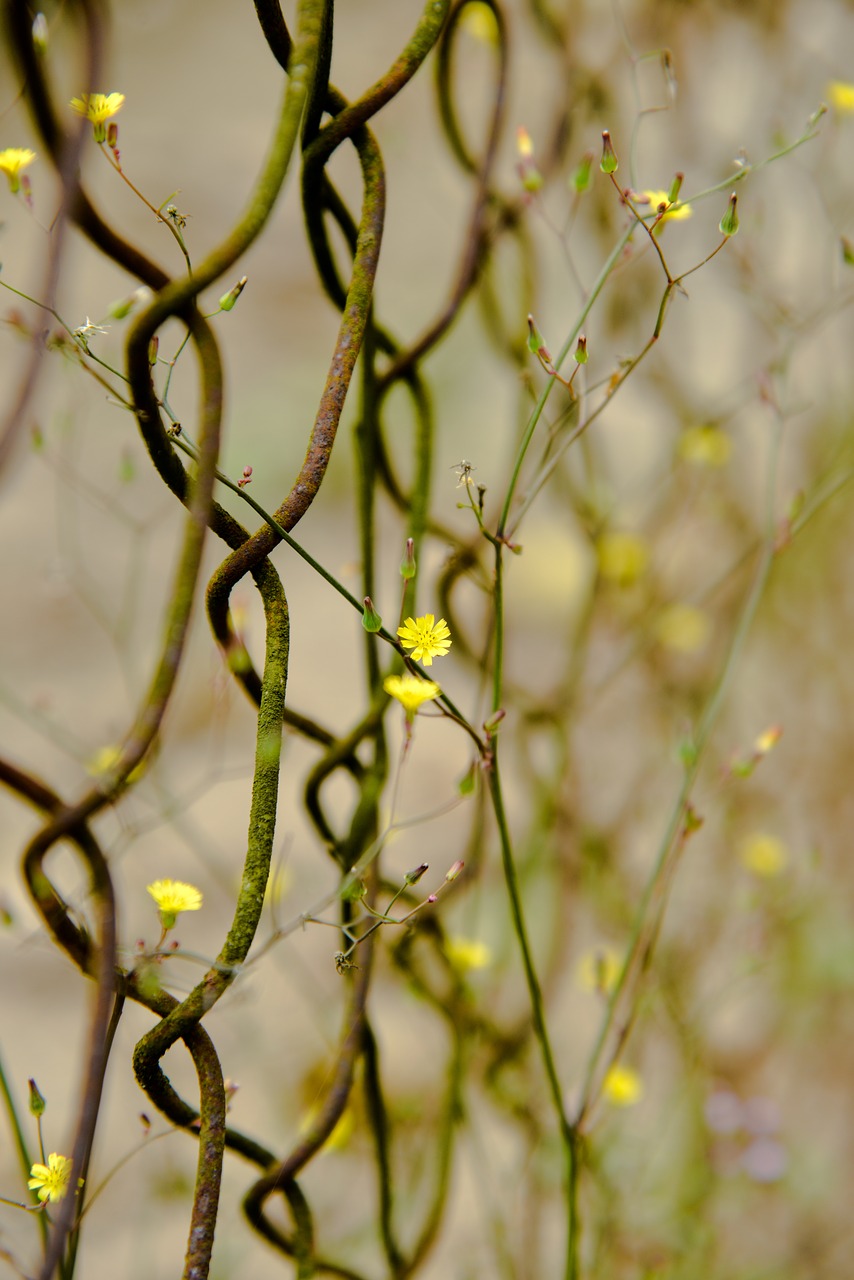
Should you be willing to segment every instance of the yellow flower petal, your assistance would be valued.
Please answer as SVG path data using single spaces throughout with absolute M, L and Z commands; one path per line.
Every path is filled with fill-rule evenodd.
M 433 700 L 438 697 L 441 691 L 440 686 L 434 682 L 425 680 L 408 674 L 403 676 L 395 675 L 390 675 L 383 681 L 383 687 L 387 693 L 401 703 L 408 718 L 412 718 L 423 703 Z
M 492 952 L 490 947 L 482 941 L 474 940 L 461 937 L 448 938 L 444 945 L 445 954 L 454 968 L 461 972 L 486 968 L 492 963 Z
M 198 910 L 202 907 L 203 895 L 196 887 L 185 882 L 162 879 L 147 885 L 147 891 L 153 898 L 159 910 L 164 928 L 172 928 L 178 914 L 184 911 Z
M 636 582 L 646 570 L 649 558 L 647 543 L 637 535 L 619 532 L 610 532 L 602 535 L 597 542 L 597 552 L 600 574 L 606 580 L 621 587 L 627 587 Z
M 597 947 L 583 954 L 580 958 L 576 967 L 576 982 L 582 990 L 608 995 L 614 989 L 622 968 L 622 958 L 616 950 L 610 947 Z
M 781 874 L 788 864 L 789 854 L 786 845 L 774 835 L 758 831 L 750 834 L 741 841 L 738 852 L 743 865 L 755 875 L 766 878 L 772 878 Z
M 36 153 L 27 148 L 10 147 L 0 151 L 0 171 L 6 175 L 9 183 L 11 193 L 15 195 L 20 189 L 20 171 L 31 163 L 36 157 Z
M 830 81 L 827 86 L 827 93 L 832 106 L 841 114 L 854 113 L 854 83 L 839 81 Z
M 48 1165 L 37 1163 L 31 1167 L 28 1189 L 37 1190 L 39 1200 L 43 1203 L 49 1201 L 54 1202 L 63 1199 L 68 1190 L 72 1165 L 72 1161 L 66 1157 L 52 1152 L 48 1158 Z
M 639 1074 L 630 1068 L 617 1065 L 610 1068 L 605 1077 L 602 1088 L 603 1096 L 613 1105 L 619 1107 L 628 1107 L 636 1104 L 643 1095 L 643 1082 Z

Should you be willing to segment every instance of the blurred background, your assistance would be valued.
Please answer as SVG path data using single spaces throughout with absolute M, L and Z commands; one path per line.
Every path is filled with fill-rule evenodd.
M 495 185 L 520 207 L 520 233 L 499 243 L 490 271 L 446 338 L 422 363 L 435 411 L 431 537 L 419 563 L 418 611 L 447 615 L 456 641 L 437 678 L 476 725 L 488 709 L 480 658 L 489 636 L 488 573 L 454 569 L 478 533 L 455 469 L 468 460 L 494 525 L 529 412 L 547 377 L 525 345 L 529 308 L 553 354 L 562 346 L 629 216 L 598 165 L 602 129 L 611 130 L 621 187 L 661 193 L 681 171 L 693 216 L 661 225 L 658 244 L 677 276 L 716 249 L 730 190 L 738 189 L 740 232 L 670 299 L 660 339 L 537 493 L 537 478 L 577 420 L 558 386 L 522 473 L 507 581 L 507 711 L 501 754 L 522 885 L 568 1106 L 579 1093 L 613 973 L 678 801 L 685 747 L 720 691 L 722 700 L 692 803 L 699 822 L 666 885 L 667 911 L 635 1000 L 622 1068 L 591 1115 L 582 1196 L 584 1274 L 598 1277 L 808 1278 L 846 1275 L 853 1242 L 846 1182 L 853 1163 L 852 755 L 854 579 L 850 565 L 854 319 L 854 8 L 843 0 L 513 3 L 506 4 L 511 76 Z M 123 735 L 151 675 L 184 517 L 151 468 L 132 419 L 71 361 L 50 353 L 14 462 L 1 478 L 0 728 L 5 755 L 68 797 L 79 794 Z M 418 1273 L 428 1280 L 559 1275 L 563 1248 L 561 1165 L 537 1054 L 529 1045 L 502 1066 L 497 1026 L 523 1033 L 530 1016 L 493 830 L 479 797 L 457 802 L 471 749 L 447 721 L 423 716 L 399 783 L 396 832 L 383 855 L 392 880 L 424 860 L 428 893 L 459 857 L 469 869 L 439 905 L 447 957 L 472 1013 L 449 1203 L 435 1246 Z M 125 0 L 114 8 L 105 91 L 127 95 L 118 119 L 123 168 L 155 206 L 172 195 L 196 260 L 222 239 L 242 210 L 268 146 L 282 81 L 251 13 L 220 0 Z M 166 876 L 199 885 L 205 909 L 181 918 L 169 989 L 188 992 L 228 929 L 245 850 L 255 725 L 251 707 L 225 671 L 201 609 L 158 755 L 137 786 L 97 824 L 116 879 L 124 960 L 160 931 L 145 885 Z M 238 266 L 249 282 L 235 310 L 214 320 L 226 361 L 225 472 L 253 466 L 252 496 L 273 510 L 302 462 L 339 322 L 310 262 L 294 172 L 266 231 Z M 233 1123 L 286 1153 L 328 1087 L 345 999 L 331 929 L 296 931 L 252 963 L 205 1022 L 237 1092 Z M 186 1235 L 197 1147 L 152 1113 L 132 1077 L 131 1050 L 152 1020 L 128 1007 L 113 1052 L 90 1181 L 108 1180 L 83 1231 L 79 1275 L 176 1275 Z M 387 164 L 388 211 L 375 299 L 378 320 L 407 346 L 446 304 L 463 251 L 474 188 L 440 133 L 432 61 L 372 124 Z M 47 1099 L 46 1149 L 67 1151 L 73 1134 L 90 990 L 40 928 L 20 876 L 20 857 L 37 820 L 2 793 L 1 1062 L 21 1108 L 32 1076 Z M 450 1032 L 402 965 L 401 931 L 383 930 L 371 1003 L 392 1110 L 401 1235 L 410 1240 L 431 1196 Z M 343 736 L 366 710 L 360 619 L 289 550 L 274 552 L 292 610 L 288 703 Z M 370 1276 L 382 1276 L 367 1120 L 357 1099 L 342 1130 L 303 1175 L 323 1252 Z M 649 238 L 637 232 L 585 320 L 589 359 L 574 384 L 589 409 L 653 335 L 666 281 Z M 286 735 L 274 886 L 260 943 L 333 889 L 337 873 L 302 810 L 302 789 L 317 749 Z M 411 0 L 367 0 L 338 6 L 332 82 L 354 99 L 393 62 L 421 15 Z M 346 410 L 328 476 L 297 538 L 358 597 L 360 588 L 351 409 Z M 0 191 L 0 283 L 38 298 L 57 200 L 55 177 L 41 155 L 29 169 L 34 208 Z M 494 33 L 484 6 L 471 6 L 455 46 L 456 113 L 479 154 L 494 88 Z M 292 1271 L 244 1225 L 239 1205 L 253 1170 L 228 1157 L 212 1275 L 237 1280 Z M 69 328 L 96 322 L 137 285 L 72 234 L 56 306 Z M 84 148 L 85 183 L 106 217 L 173 273 L 183 267 L 174 242 L 90 145 Z M 0 299 L 0 384 L 12 395 L 32 334 L 54 320 L 5 288 Z M 46 10 L 57 102 L 85 92 L 75 29 L 62 7 Z M 396 616 L 406 519 L 387 501 L 380 508 L 379 612 Z M 3 52 L 0 146 L 39 146 L 22 102 L 19 72 Z M 385 413 L 389 452 L 405 480 L 413 471 L 411 407 L 394 393 Z M 39 1239 L 31 1219 L 3 1206 L 0 1245 L 30 1275 Z M 194 422 L 198 377 L 189 351 L 176 367 L 169 400 L 186 426 Z M 263 613 L 247 586 L 235 597 L 243 633 L 256 661 L 263 652 Z M 87 889 L 71 851 L 55 852 L 50 871 L 83 915 Z M 0 1195 L 24 1198 L 8 1124 L 0 1128 Z M 361 192 L 354 156 L 341 152 L 331 172 L 355 209 Z M 109 322 L 91 350 L 120 367 L 125 322 Z M 545 183 L 526 194 L 515 131 L 522 126 Z M 183 1096 L 196 1097 L 190 1060 L 176 1048 L 163 1064 Z M 744 611 L 769 543 L 776 549 L 759 605 L 743 638 Z M 579 196 L 572 177 L 586 152 L 595 152 L 590 187 Z M 347 782 L 333 782 L 342 825 L 354 799 Z M 161 356 L 182 337 L 177 326 L 161 335 Z M 399 750 L 402 726 L 390 716 L 392 754 Z M 238 499 L 217 494 L 244 521 Z

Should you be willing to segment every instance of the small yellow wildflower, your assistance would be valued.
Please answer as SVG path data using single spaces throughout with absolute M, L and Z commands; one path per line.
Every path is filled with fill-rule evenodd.
M 73 98 L 70 103 L 71 108 L 81 115 L 87 117 L 93 125 L 94 138 L 96 142 L 101 143 L 106 140 L 106 122 L 118 113 L 125 100 L 125 95 L 115 92 L 106 95 L 99 93 L 85 94 L 78 98 Z
M 174 925 L 178 914 L 184 911 L 198 910 L 202 907 L 203 896 L 197 888 L 187 883 L 168 879 L 154 881 L 147 886 L 147 891 L 154 899 L 160 913 L 161 922 L 164 930 L 170 930 Z
M 576 982 L 581 989 L 590 992 L 597 992 L 607 996 L 613 991 L 622 969 L 622 958 L 615 949 L 608 947 L 597 947 L 580 956 L 576 969 Z
M 483 969 L 489 966 L 492 962 L 493 957 L 491 948 L 485 943 L 481 941 L 460 937 L 448 938 L 444 945 L 445 954 L 453 967 L 460 972 Z
M 779 725 L 772 725 L 758 736 L 754 743 L 754 750 L 758 755 L 763 756 L 767 754 L 776 746 L 783 734 L 783 728 Z
M 597 552 L 600 574 L 604 579 L 621 587 L 630 586 L 642 576 L 647 567 L 649 556 L 646 542 L 637 535 L 618 532 L 610 532 L 602 535 L 597 542 Z
M 690 203 L 670 202 L 666 191 L 646 190 L 641 193 L 637 203 L 648 204 L 652 212 L 657 212 L 663 204 L 667 208 L 658 219 L 656 229 L 666 222 L 687 219 L 692 216 L 693 210 Z
M 609 1070 L 604 1079 L 602 1089 L 603 1096 L 613 1105 L 617 1107 L 628 1107 L 636 1104 L 643 1095 L 643 1082 L 639 1074 L 629 1067 L 614 1065 Z
M 686 430 L 679 440 L 678 449 L 679 457 L 684 461 L 697 466 L 712 468 L 724 467 L 729 460 L 732 449 L 730 437 L 718 428 L 711 426 L 696 426 Z
M 0 151 L 0 172 L 4 173 L 8 180 L 11 194 L 16 194 L 21 188 L 20 171 L 31 163 L 36 158 L 36 153 L 27 148 L 10 147 Z
M 64 1198 L 68 1191 L 72 1164 L 70 1158 L 52 1152 L 48 1157 L 48 1165 L 37 1163 L 32 1165 L 28 1184 L 29 1190 L 37 1190 L 39 1199 L 42 1203 L 59 1201 Z
M 710 622 L 707 614 L 697 607 L 682 603 L 672 603 L 662 610 L 655 623 L 655 632 L 658 640 L 665 647 L 677 652 L 686 654 L 695 652 L 703 648 L 707 642 L 710 630 Z
M 755 875 L 767 878 L 775 877 L 784 871 L 789 861 L 789 853 L 784 843 L 778 837 L 762 832 L 754 832 L 743 839 L 739 846 L 739 857 L 745 867 Z
M 841 114 L 847 114 L 854 113 L 854 83 L 839 81 L 830 81 L 827 86 L 827 93 L 833 107 Z
M 408 719 L 412 719 L 422 704 L 438 697 L 441 691 L 440 686 L 432 681 L 423 680 L 417 677 L 408 675 L 390 675 L 384 679 L 384 688 L 387 693 L 401 703 Z
M 468 4 L 463 11 L 459 25 L 475 38 L 486 44 L 497 45 L 499 41 L 499 31 L 498 22 L 492 7 L 481 0 Z
M 433 656 L 445 656 L 451 644 L 450 632 L 443 617 L 437 623 L 433 614 L 426 614 L 415 619 L 407 618 L 403 626 L 398 628 L 397 635 L 401 637 L 403 647 L 412 651 L 410 656 L 416 661 L 422 661 L 426 667 L 432 665 Z

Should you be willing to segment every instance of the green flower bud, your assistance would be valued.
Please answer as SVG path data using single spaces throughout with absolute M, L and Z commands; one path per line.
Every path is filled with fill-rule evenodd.
M 231 290 L 219 299 L 219 307 L 220 311 L 231 311 L 235 305 L 237 300 L 245 287 L 247 282 L 247 277 L 243 276 Z
M 382 619 L 375 609 L 372 601 L 370 597 L 365 597 L 363 602 L 364 608 L 362 619 L 363 628 L 370 633 L 375 633 L 379 632 L 382 626 Z
M 29 1081 L 29 1109 L 31 1114 L 37 1117 L 43 1115 L 46 1109 L 46 1100 L 40 1092 L 35 1081 L 32 1077 Z
M 719 227 L 722 234 L 727 237 L 735 236 L 739 228 L 739 221 L 737 213 L 737 195 L 734 191 L 730 197 L 728 208 L 720 222 Z
M 605 130 L 602 134 L 603 144 L 603 151 L 600 163 L 600 168 L 603 173 L 608 174 L 614 173 L 618 167 L 618 160 L 612 144 L 609 131 Z

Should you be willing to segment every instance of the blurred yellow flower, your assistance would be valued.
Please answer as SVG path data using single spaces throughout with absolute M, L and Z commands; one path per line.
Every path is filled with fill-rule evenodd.
M 498 22 L 492 7 L 481 0 L 468 4 L 461 15 L 459 25 L 475 38 L 487 44 L 497 45 L 499 40 L 499 31 Z
M 147 891 L 152 897 L 157 905 L 164 930 L 170 929 L 174 926 L 178 913 L 201 909 L 203 896 L 196 887 L 184 882 L 162 879 L 147 885 Z
M 827 93 L 832 106 L 841 114 L 854 113 L 854 83 L 839 81 L 830 81 L 827 86 Z
M 582 990 L 608 995 L 614 989 L 622 968 L 622 956 L 612 947 L 597 947 L 580 956 L 576 969 L 576 982 Z
M 37 1163 L 32 1165 L 28 1185 L 29 1190 L 37 1190 L 39 1199 L 42 1203 L 60 1201 L 68 1192 L 72 1163 L 71 1159 L 52 1152 L 48 1157 L 48 1165 Z
M 782 736 L 783 730 L 781 725 L 772 725 L 757 737 L 754 743 L 754 750 L 759 755 L 766 755 L 776 746 Z
M 433 656 L 445 656 L 451 644 L 450 632 L 443 617 L 437 623 L 433 614 L 426 614 L 415 619 L 407 618 L 403 626 L 398 628 L 397 634 L 401 639 L 403 647 L 412 651 L 410 656 L 416 661 L 422 661 L 426 667 L 432 665 Z
M 74 98 L 69 102 L 72 109 L 89 120 L 93 125 L 95 141 L 100 143 L 106 140 L 106 134 L 105 123 L 119 111 L 125 100 L 125 95 L 114 92 L 106 95 L 101 93 L 85 94 L 78 98 Z
M 444 945 L 445 954 L 454 968 L 461 972 L 486 968 L 492 963 L 493 956 L 491 948 L 481 941 L 460 937 L 448 938 Z
M 673 603 L 663 608 L 655 622 L 655 633 L 659 642 L 665 647 L 680 653 L 694 653 L 704 647 L 708 639 L 711 625 L 708 615 L 697 607 L 682 603 Z
M 682 220 L 690 218 L 694 212 L 690 203 L 670 202 L 666 191 L 646 190 L 639 195 L 638 203 L 647 203 L 653 212 L 659 210 L 662 205 L 667 206 L 658 220 L 657 227 L 671 220 Z
M 27 148 L 10 147 L 0 151 L 0 171 L 6 175 L 11 193 L 16 194 L 21 188 L 20 171 L 31 163 L 36 157 L 36 153 Z
M 613 1105 L 617 1107 L 628 1107 L 636 1104 L 643 1095 L 643 1082 L 639 1074 L 630 1068 L 614 1064 L 608 1071 L 603 1081 L 602 1090 L 603 1096 Z
M 770 834 L 762 832 L 754 832 L 745 837 L 741 842 L 738 849 L 740 860 L 747 869 L 757 876 L 772 878 L 782 873 L 788 864 L 789 858 L 788 849 L 780 839 Z
M 730 437 L 718 428 L 711 426 L 696 426 L 686 430 L 681 436 L 678 446 L 678 455 L 684 461 L 697 466 L 712 468 L 719 468 L 725 466 L 729 460 L 732 448 Z
M 648 564 L 649 556 L 648 546 L 645 540 L 635 534 L 616 532 L 602 534 L 597 543 L 597 554 L 600 574 L 606 580 L 621 587 L 627 587 L 635 583 L 645 572 Z
M 385 678 L 383 686 L 387 693 L 401 703 L 406 713 L 407 719 L 412 719 L 422 704 L 438 697 L 441 691 L 440 686 L 432 681 L 423 680 L 418 677 L 408 674 L 404 675 L 391 675 Z

